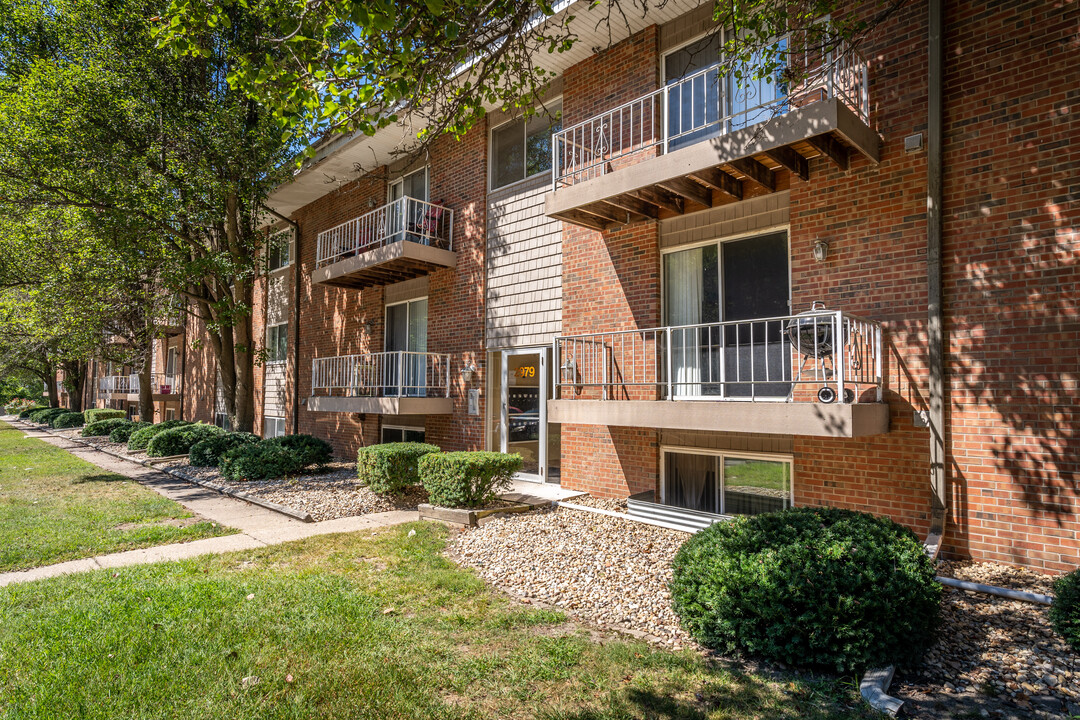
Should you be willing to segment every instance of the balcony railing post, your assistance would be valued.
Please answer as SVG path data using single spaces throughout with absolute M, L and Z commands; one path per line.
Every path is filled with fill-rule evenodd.
M 404 381 L 404 371 L 405 353 L 402 351 L 397 351 L 397 383 L 398 387 L 397 396 L 399 398 L 403 397 Z
M 666 365 L 664 370 L 667 380 L 667 400 L 674 400 L 673 385 L 673 360 L 672 337 L 672 329 L 670 326 L 665 329 L 665 340 L 666 346 L 665 350 L 666 358 Z
M 450 355 L 448 354 L 442 356 L 444 360 L 445 386 L 445 397 L 450 398 L 451 382 L 451 366 Z
M 875 377 L 877 386 L 876 389 L 876 400 L 880 403 L 883 399 L 883 384 L 882 331 L 880 326 L 874 326 Z
M 834 351 L 837 394 L 837 402 L 844 403 L 845 375 L 845 369 L 848 359 L 848 348 L 843 333 L 843 317 L 842 312 L 836 311 L 833 320 L 834 325 L 833 334 Z
M 670 86 L 666 86 L 660 94 L 660 109 L 663 135 L 662 140 L 663 154 L 668 154 L 669 150 L 668 144 L 669 142 L 669 114 L 667 110 L 669 106 L 670 100 L 669 96 L 670 90 Z
M 553 341 L 552 354 L 553 362 L 552 375 L 553 379 L 552 398 L 556 400 L 560 398 L 561 385 L 562 381 L 562 366 L 559 340 L 557 336 Z

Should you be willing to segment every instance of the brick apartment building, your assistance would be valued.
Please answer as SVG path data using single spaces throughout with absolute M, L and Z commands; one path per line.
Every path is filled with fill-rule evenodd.
M 1080 564 L 1077 532 L 1080 233 L 1080 7 L 1051 3 L 948 3 L 938 28 L 928 2 L 907 3 L 860 47 L 823 61 L 824 73 L 798 88 L 763 81 L 742 90 L 717 75 L 712 4 L 674 0 L 613 28 L 614 45 L 582 2 L 573 5 L 578 42 L 570 52 L 537 59 L 556 74 L 541 112 L 529 121 L 495 112 L 460 141 L 444 137 L 422 159 L 396 160 L 402 129 L 332 140 L 270 200 L 287 242 L 275 252 L 256 291 L 257 336 L 265 337 L 271 361 L 258 369 L 257 430 L 266 435 L 306 431 L 328 439 L 344 458 L 366 443 L 422 438 L 448 449 L 491 449 L 522 453 L 526 478 L 626 499 L 631 513 L 685 526 L 795 505 L 833 505 L 888 515 L 927 537 L 944 530 L 944 553 L 1061 571 Z M 214 420 L 213 361 L 185 341 L 180 416 Z

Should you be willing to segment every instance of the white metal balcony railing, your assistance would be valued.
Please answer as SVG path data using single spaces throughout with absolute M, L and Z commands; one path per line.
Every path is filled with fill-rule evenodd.
M 838 311 L 815 310 L 791 316 L 558 337 L 554 342 L 555 366 L 558 370 L 555 398 L 617 400 L 623 399 L 710 400 L 810 402 L 857 402 L 866 389 L 875 389 L 874 402 L 882 400 L 882 333 L 880 324 Z
M 552 138 L 553 190 L 607 174 L 611 162 L 653 149 L 660 153 L 749 127 L 779 114 L 823 100 L 838 99 L 869 124 L 868 64 L 858 52 L 850 49 L 827 56 L 820 64 L 822 71 L 808 83 L 788 91 L 782 85 L 760 82 L 739 88 L 729 75 L 721 77 L 718 63 L 680 80 L 554 134 Z
M 404 197 L 318 234 L 316 266 L 321 267 L 376 248 L 405 240 L 452 251 L 453 211 L 442 204 L 427 202 L 409 197 Z
M 396 351 L 387 352 L 316 358 L 312 361 L 312 395 L 323 394 L 331 396 L 362 397 L 450 397 L 450 358 L 448 354 Z
M 110 394 L 136 394 L 140 392 L 141 384 L 139 374 L 112 376 L 100 378 L 99 383 L 99 389 L 101 393 Z M 161 373 L 154 373 L 152 377 L 152 394 L 159 395 L 177 394 L 181 392 L 180 384 L 180 376 L 175 374 Z

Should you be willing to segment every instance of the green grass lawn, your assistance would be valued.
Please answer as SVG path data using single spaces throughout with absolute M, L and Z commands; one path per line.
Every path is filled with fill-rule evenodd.
M 23 569 L 107 553 L 232 533 L 231 529 L 215 526 L 208 522 L 188 523 L 192 515 L 180 505 L 125 477 L 109 473 L 63 450 L 36 439 L 25 439 L 23 431 L 0 422 L 0 572 Z
M 528 718 L 591 720 L 623 718 L 844 719 L 878 717 L 859 701 L 851 683 L 768 679 L 711 665 L 692 651 L 668 652 L 638 642 L 603 636 L 569 623 L 557 612 L 513 604 L 441 555 L 447 529 L 433 524 L 417 523 L 380 531 L 318 537 L 294 543 L 181 562 L 93 572 L 0 589 L 0 718 L 181 718 L 187 719 L 362 718 Z

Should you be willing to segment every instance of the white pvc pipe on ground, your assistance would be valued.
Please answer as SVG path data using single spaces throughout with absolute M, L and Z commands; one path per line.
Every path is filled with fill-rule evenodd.
M 950 578 L 938 576 L 936 580 L 943 585 L 963 590 L 983 593 L 1014 600 L 1046 605 L 1051 605 L 1054 597 L 1041 594 L 1004 588 Z

